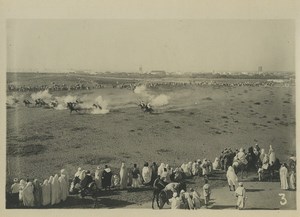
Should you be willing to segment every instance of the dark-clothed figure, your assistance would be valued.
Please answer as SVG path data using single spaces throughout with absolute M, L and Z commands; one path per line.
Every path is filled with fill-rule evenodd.
M 106 165 L 105 164 L 105 168 L 103 172 L 102 173 L 102 178 L 101 176 L 102 182 L 102 186 L 105 190 L 109 189 L 110 190 L 111 185 L 112 173 L 110 168 Z

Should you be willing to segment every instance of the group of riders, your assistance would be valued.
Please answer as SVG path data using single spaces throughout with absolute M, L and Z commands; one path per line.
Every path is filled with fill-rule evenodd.
M 27 107 L 34 105 L 35 107 L 39 107 L 50 108 L 55 109 L 58 105 L 58 101 L 56 100 L 51 100 L 50 102 L 46 102 L 44 99 L 40 98 L 34 100 L 34 103 L 33 103 L 27 99 L 23 100 L 24 105 Z M 68 102 L 66 103 L 67 107 L 70 111 L 70 112 L 75 111 L 77 112 L 81 110 L 80 107 L 81 104 L 83 104 L 83 101 L 77 100 L 73 102 Z M 138 104 L 138 105 L 144 112 L 148 112 L 151 113 L 154 111 L 150 103 L 145 103 L 144 101 L 140 100 Z M 102 106 L 100 104 L 96 103 L 95 102 L 92 106 L 101 110 L 102 110 Z M 16 104 L 18 102 L 17 100 Z
M 261 149 L 257 143 L 254 147 L 249 147 L 247 153 L 242 147 L 239 151 L 238 149 L 234 151 L 230 148 L 225 148 L 222 152 L 219 159 L 221 164 L 222 169 L 227 170 L 229 166 L 233 167 L 236 173 L 241 172 L 243 177 L 243 172 L 254 171 L 258 172 L 258 178 L 260 182 L 268 178 L 272 180 L 279 170 L 281 166 L 281 164 L 279 160 L 276 156 L 275 152 L 271 144 L 267 153 L 265 149 Z M 296 165 L 295 161 L 293 157 L 291 157 L 288 162 L 289 166 L 289 169 L 294 170 Z

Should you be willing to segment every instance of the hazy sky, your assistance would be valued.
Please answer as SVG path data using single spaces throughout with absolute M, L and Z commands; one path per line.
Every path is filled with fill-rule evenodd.
M 140 65 L 144 71 L 158 70 L 192 72 L 219 70 L 224 71 L 255 71 L 261 65 L 265 71 L 295 71 L 295 29 L 293 20 L 41 20 L 7 20 L 7 71 L 49 71 L 90 69 L 96 71 L 138 71 Z

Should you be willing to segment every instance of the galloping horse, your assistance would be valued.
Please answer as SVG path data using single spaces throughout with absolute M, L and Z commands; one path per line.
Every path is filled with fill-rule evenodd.
M 153 108 L 149 106 L 143 102 L 141 102 L 137 105 L 140 106 L 140 107 L 144 112 L 148 112 L 151 113 L 155 110 L 151 109 Z
M 159 194 L 159 209 L 162 209 L 165 203 L 168 203 L 168 201 L 172 196 L 172 191 L 168 190 L 169 191 L 165 190 L 162 190 Z M 177 189 L 176 189 L 177 191 L 178 196 L 181 190 L 182 190 L 186 191 L 186 187 L 187 187 L 185 182 L 180 182 Z
M 25 99 L 23 102 L 27 108 L 30 104 L 32 104 L 29 100 Z
M 67 104 L 67 108 L 69 108 L 70 112 L 71 114 L 72 112 L 73 111 L 78 112 L 80 111 L 87 110 L 87 108 L 83 108 L 79 103 L 80 102 L 75 101 L 77 102 L 68 102 Z

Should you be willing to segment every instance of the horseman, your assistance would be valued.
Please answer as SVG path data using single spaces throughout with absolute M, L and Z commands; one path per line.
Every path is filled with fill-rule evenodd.
M 246 155 L 243 148 L 240 148 L 240 149 L 236 156 L 236 161 L 237 159 L 238 164 L 246 164 L 248 163 L 246 159 Z
M 271 166 L 275 163 L 276 157 L 275 153 L 271 145 L 270 144 L 269 155 L 269 165 Z
M 168 184 L 163 181 L 163 177 L 162 177 L 158 175 L 158 176 L 155 180 L 153 184 L 153 188 L 154 188 L 160 191 L 165 188 L 165 186 Z
M 256 156 L 259 157 L 260 153 L 260 148 L 258 144 L 256 143 L 254 148 L 253 151 Z

